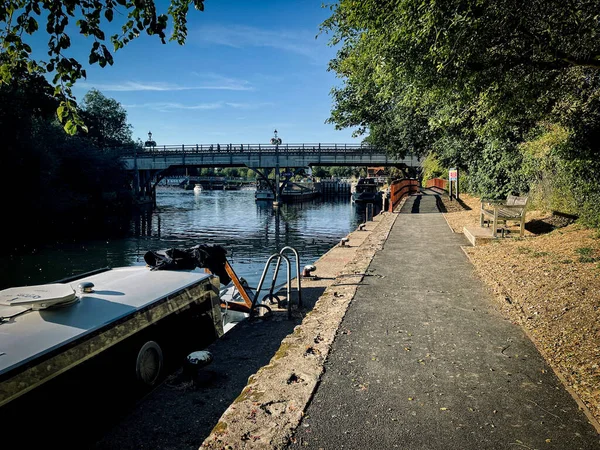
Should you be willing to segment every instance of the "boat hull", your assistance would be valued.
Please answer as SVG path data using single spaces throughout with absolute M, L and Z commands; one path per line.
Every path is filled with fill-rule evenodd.
M 352 200 L 357 203 L 374 203 L 381 202 L 382 200 L 382 195 L 378 193 L 356 193 L 356 192 L 352 194 Z
M 261 190 L 257 190 L 255 193 L 255 200 L 258 201 L 273 201 L 274 199 L 274 195 L 272 191 Z

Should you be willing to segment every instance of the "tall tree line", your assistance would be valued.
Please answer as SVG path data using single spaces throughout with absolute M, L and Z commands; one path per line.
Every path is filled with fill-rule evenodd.
M 329 68 L 342 79 L 342 85 L 332 91 L 334 103 L 330 121 L 339 128 L 355 127 L 370 140 L 396 154 L 413 152 L 425 155 L 442 167 L 457 167 L 467 174 L 465 188 L 476 194 L 500 198 L 512 193 L 530 193 L 537 207 L 578 214 L 584 223 L 600 227 L 600 196 L 598 192 L 600 116 L 600 23 L 596 1 L 520 0 L 342 0 L 332 7 L 332 15 L 322 26 L 323 31 L 331 34 L 331 43 L 340 47 Z
M 133 144 L 125 110 L 115 100 L 107 98 L 98 91 L 89 91 L 79 106 L 79 113 L 88 125 L 88 132 L 80 132 L 73 135 L 67 134 L 57 119 L 56 111 L 59 102 L 54 95 L 54 90 L 42 75 L 26 74 L 0 86 L 0 129 L 1 141 L 0 164 L 2 168 L 4 208 L 6 215 L 4 244 L 8 247 L 25 247 L 52 238 L 64 239 L 84 234 L 93 234 L 95 227 L 103 222 L 103 216 L 129 210 L 131 198 L 127 176 L 119 160 L 119 153 L 113 147 Z

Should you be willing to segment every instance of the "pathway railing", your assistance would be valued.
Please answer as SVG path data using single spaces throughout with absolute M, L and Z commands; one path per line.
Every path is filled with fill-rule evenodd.
M 443 190 L 447 190 L 447 185 L 448 181 L 444 179 L 438 178 L 435 178 L 427 180 L 426 184 L 426 188 L 428 188 L 435 187 Z
M 418 180 L 414 179 L 404 179 L 402 180 L 397 180 L 392 183 L 390 187 L 390 191 L 389 212 L 393 212 L 401 200 L 406 196 L 419 191 L 419 184 Z

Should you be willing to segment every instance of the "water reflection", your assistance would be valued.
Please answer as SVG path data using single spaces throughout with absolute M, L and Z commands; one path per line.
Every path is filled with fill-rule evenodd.
M 148 251 L 175 247 L 185 248 L 204 243 L 220 244 L 227 249 L 229 259 L 238 275 L 245 277 L 250 283 L 257 282 L 267 258 L 285 246 L 294 247 L 299 252 L 302 265 L 312 263 L 365 220 L 365 205 L 351 203 L 349 198 L 318 200 L 273 208 L 269 202 L 255 202 L 253 190 L 223 191 L 204 191 L 199 194 L 174 187 L 160 186 L 157 192 L 157 209 L 145 211 L 135 215 L 130 224 L 128 236 L 117 239 L 93 240 L 72 244 L 50 245 L 27 255 L 11 255 L 0 263 L 0 288 L 48 282 L 101 267 L 110 267 L 144 264 L 143 255 Z M 381 206 L 375 205 L 374 214 L 378 213 Z
M 149 208 L 142 211 L 135 213 L 132 217 L 131 221 L 133 228 L 133 236 L 137 237 L 144 236 L 152 236 L 155 232 L 157 237 L 160 237 L 160 216 L 157 216 L 157 229 L 153 230 L 152 226 L 153 218 L 153 211 Z

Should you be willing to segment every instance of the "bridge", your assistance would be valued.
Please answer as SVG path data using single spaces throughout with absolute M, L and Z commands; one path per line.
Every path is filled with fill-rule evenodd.
M 274 188 L 279 185 L 279 168 L 296 168 L 316 166 L 393 166 L 409 171 L 419 170 L 422 160 L 412 155 L 401 158 L 388 155 L 382 148 L 363 144 L 346 144 L 302 143 L 273 145 L 267 144 L 229 144 L 171 145 L 147 147 L 143 150 L 135 148 L 122 154 L 121 158 L 127 170 L 131 171 L 134 176 L 134 192 L 138 198 L 154 197 L 156 184 L 174 168 L 197 167 L 247 167 L 253 170 L 273 187 L 277 199 L 279 189 Z M 275 169 L 276 179 L 274 184 L 269 181 L 266 175 L 271 169 Z

